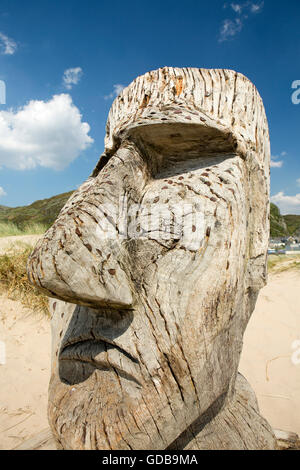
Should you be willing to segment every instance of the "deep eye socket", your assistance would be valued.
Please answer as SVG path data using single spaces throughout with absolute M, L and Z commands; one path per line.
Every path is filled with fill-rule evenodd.
M 225 155 L 218 155 L 200 156 L 197 158 L 192 158 L 188 155 L 183 155 L 182 158 L 172 158 L 172 156 L 161 166 L 153 176 L 153 180 L 163 180 L 173 178 L 183 179 L 186 180 L 186 176 L 191 173 L 211 171 L 213 168 L 218 166 L 225 161 L 236 157 L 236 154 L 227 154 Z
M 236 144 L 231 133 L 212 127 L 197 124 L 169 123 L 159 124 L 150 124 L 136 127 L 130 131 L 130 138 L 138 148 L 151 173 L 152 177 L 157 178 L 166 172 L 171 173 L 178 174 L 178 167 L 188 165 L 201 167 L 205 160 L 211 160 L 209 166 L 216 157 L 226 158 L 235 154 Z
M 146 164 L 151 177 L 157 179 L 169 176 L 175 176 L 190 170 L 214 165 L 222 159 L 229 158 L 236 154 L 236 148 L 237 144 L 233 138 L 232 133 L 223 131 L 214 127 L 210 127 L 202 125 L 169 122 L 167 123 L 149 124 L 136 127 L 129 132 L 126 137 L 126 141 L 137 148 L 141 157 Z M 114 155 L 103 153 L 98 163 L 91 176 L 96 177 L 100 174 Z M 120 140 L 115 148 L 119 148 L 122 144 Z

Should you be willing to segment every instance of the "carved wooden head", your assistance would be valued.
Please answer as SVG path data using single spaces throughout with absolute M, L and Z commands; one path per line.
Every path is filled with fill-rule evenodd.
M 139 77 L 120 94 L 113 104 L 108 119 L 104 153 L 92 176 L 73 194 L 53 225 L 36 247 L 28 262 L 28 274 L 30 281 L 56 300 L 51 300 L 53 338 L 52 371 L 49 393 L 49 420 L 56 439 L 66 449 L 165 449 L 197 418 L 221 398 L 230 394 L 236 378 L 244 331 L 255 304 L 259 289 L 264 285 L 269 226 L 269 133 L 263 105 L 255 86 L 244 76 L 229 70 L 163 68 Z

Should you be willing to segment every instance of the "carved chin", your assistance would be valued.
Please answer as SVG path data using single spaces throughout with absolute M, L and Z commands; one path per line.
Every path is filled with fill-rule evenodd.
M 93 369 L 87 364 L 83 364 L 81 373 L 90 374 L 85 381 L 72 387 L 66 385 L 53 377 L 50 384 L 48 413 L 50 425 L 58 443 L 66 449 L 128 449 L 126 442 L 126 430 L 123 430 L 123 438 L 120 430 L 124 425 L 124 409 L 128 418 L 136 403 L 136 399 L 139 393 L 138 389 L 133 382 L 129 382 L 125 379 L 120 379 L 114 374 L 109 371 Z M 122 394 L 121 383 L 131 389 L 131 396 Z

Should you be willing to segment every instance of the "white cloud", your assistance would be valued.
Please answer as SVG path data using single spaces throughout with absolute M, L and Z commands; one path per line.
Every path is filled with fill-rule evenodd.
M 236 16 L 235 18 L 229 19 L 225 19 L 223 22 L 220 30 L 219 41 L 220 42 L 228 41 L 238 34 L 243 28 L 245 20 L 247 20 L 249 16 L 260 12 L 264 6 L 264 2 L 258 3 L 248 1 L 243 3 L 231 3 L 230 6 Z M 227 3 L 222 7 L 227 8 Z
M 17 46 L 17 45 L 14 40 L 13 40 L 4 34 L 5 33 L 0 32 L 0 46 L 1 54 L 8 55 L 12 55 L 16 52 Z
M 63 78 L 63 82 L 65 87 L 70 90 L 71 89 L 73 85 L 77 85 L 79 82 L 82 76 L 83 72 L 81 67 L 78 67 L 74 68 L 70 68 L 64 71 Z
M 237 4 L 231 3 L 231 7 L 236 13 L 241 14 L 243 7 L 241 4 Z
M 297 185 L 300 186 L 300 178 L 298 179 L 297 180 Z
M 283 215 L 288 214 L 300 214 L 300 193 L 295 195 L 296 196 L 291 196 L 285 195 L 283 191 L 282 191 L 271 197 L 271 201 L 279 207 L 281 212 Z
M 279 160 L 281 161 L 277 160 L 281 157 L 285 157 L 287 154 L 287 152 L 286 151 L 282 151 L 279 158 L 279 156 L 273 156 L 272 155 L 270 164 L 271 168 L 281 168 L 283 166 L 284 162 L 285 161 Z
M 125 87 L 124 85 L 120 84 L 117 84 L 113 85 L 113 92 L 112 92 L 108 95 L 104 96 L 104 98 L 105 100 L 112 99 L 118 96 L 122 91 Z
M 6 193 L 2 187 L 0 185 L 0 197 L 7 195 L 6 194 Z
M 276 161 L 272 159 L 271 160 L 270 164 L 271 168 L 280 168 L 282 167 L 284 162 L 282 161 Z
M 50 101 L 31 101 L 19 110 L 0 111 L 0 166 L 20 170 L 32 169 L 38 166 L 60 170 L 64 168 L 78 157 L 80 153 L 93 143 L 93 139 L 89 136 L 90 126 L 81 120 L 82 117 L 77 107 L 73 104 L 72 99 L 68 94 L 54 95 Z
M 261 11 L 264 5 L 264 1 L 262 1 L 262 2 L 258 4 L 252 3 L 250 3 L 250 11 L 253 13 L 257 13 Z
M 241 20 L 238 18 L 234 19 L 236 20 L 230 20 L 228 19 L 224 20 L 223 24 L 221 28 L 219 42 L 223 42 L 233 37 L 242 30 L 243 25 L 242 24 Z

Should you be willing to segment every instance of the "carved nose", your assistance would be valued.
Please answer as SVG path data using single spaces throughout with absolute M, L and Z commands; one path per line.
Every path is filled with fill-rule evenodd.
M 139 200 L 142 189 L 148 180 L 148 174 L 145 163 L 139 152 L 132 143 L 125 142 L 98 175 L 88 179 L 72 196 L 62 210 L 54 224 L 39 242 L 28 261 L 27 271 L 30 282 L 42 290 L 49 296 L 77 304 L 94 308 L 111 306 L 131 309 L 133 302 L 133 298 L 130 278 L 127 274 L 128 254 L 122 244 L 124 233 L 123 215 L 127 213 L 126 192 L 130 193 L 133 200 Z
M 126 308 L 130 308 L 132 304 L 132 293 L 127 276 L 121 266 L 122 248 L 117 236 L 112 236 L 108 239 L 101 236 L 101 231 L 96 219 L 87 212 L 76 210 L 60 217 L 52 227 L 39 242 L 28 261 L 27 271 L 30 282 L 45 292 L 48 296 L 58 298 L 69 302 L 87 306 L 94 308 L 98 307 L 111 306 Z

